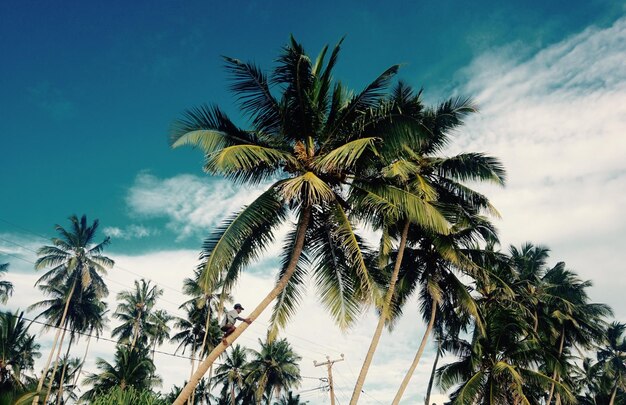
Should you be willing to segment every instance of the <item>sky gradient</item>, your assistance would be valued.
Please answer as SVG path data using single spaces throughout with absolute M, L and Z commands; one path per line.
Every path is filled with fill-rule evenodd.
M 221 219 L 259 193 L 261 189 L 241 190 L 201 172 L 202 156 L 191 149 L 171 150 L 168 145 L 168 128 L 184 109 L 203 103 L 216 103 L 245 127 L 229 89 L 220 54 L 254 62 L 268 70 L 291 33 L 315 56 L 325 43 L 333 44 L 346 35 L 335 77 L 357 91 L 392 64 L 403 64 L 398 77 L 423 90 L 430 104 L 457 94 L 475 97 L 482 111 L 460 130 L 448 152 L 481 151 L 500 157 L 510 174 L 506 189 L 484 189 L 504 217 L 498 223 L 504 248 L 530 241 L 552 248 L 552 264 L 562 260 L 583 278 L 594 280 L 593 298 L 613 306 L 618 320 L 624 321 L 626 219 L 622 209 L 626 204 L 626 3 L 606 1 L 419 2 L 261 2 L 70 2 L 0 1 L 0 129 L 2 156 L 0 218 L 0 263 L 11 262 L 8 279 L 16 284 L 16 293 L 7 306 L 24 308 L 40 296 L 31 287 L 37 276 L 32 269 L 34 251 L 52 237 L 54 224 L 66 225 L 71 213 L 100 219 L 102 232 L 114 240 L 107 252 L 120 266 L 110 274 L 112 292 L 130 287 L 137 274 L 165 285 L 166 310 L 176 312 L 181 282 L 193 270 L 202 240 Z M 319 377 L 324 373 L 311 362 L 345 353 L 347 362 L 338 364 L 338 399 L 346 404 L 373 329 L 374 315 L 368 312 L 350 334 L 341 335 L 316 303 L 313 288 L 287 335 L 305 358 L 304 376 Z M 416 311 L 408 311 L 392 337 L 385 336 L 367 381 L 361 404 L 388 403 L 424 331 Z M 271 286 L 276 261 L 271 248 L 267 257 L 251 268 L 236 294 L 250 309 Z M 412 404 L 420 400 L 433 351 L 426 354 L 403 403 Z M 188 364 L 157 356 L 157 366 L 166 364 L 164 390 L 181 381 Z M 263 318 L 241 343 L 252 345 L 263 333 Z M 112 357 L 112 347 L 103 342 L 92 356 Z M 327 340 L 310 339 L 322 330 Z M 302 390 L 316 385 L 306 380 Z M 324 403 L 321 395 L 313 403 Z

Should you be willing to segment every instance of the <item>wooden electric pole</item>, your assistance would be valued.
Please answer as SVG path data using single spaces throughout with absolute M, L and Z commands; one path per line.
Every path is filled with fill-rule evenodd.
M 341 354 L 341 359 L 330 360 L 329 356 L 326 356 L 327 360 L 326 362 L 320 363 L 314 360 L 314 366 L 316 367 L 326 365 L 327 367 L 329 387 L 331 401 L 331 405 L 335 405 L 335 399 L 333 382 L 332 375 L 332 367 L 335 362 L 344 361 L 344 354 Z

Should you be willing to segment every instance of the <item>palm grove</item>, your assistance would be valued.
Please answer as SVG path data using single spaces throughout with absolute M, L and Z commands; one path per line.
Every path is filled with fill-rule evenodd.
M 312 285 L 321 304 L 342 330 L 349 331 L 365 309 L 375 307 L 379 318 L 349 403 L 357 405 L 383 329 L 391 330 L 407 305 L 418 305 L 427 329 L 392 402 L 399 404 L 427 345 L 436 349 L 430 381 L 422 389 L 426 405 L 435 386 L 447 393 L 454 404 L 609 404 L 626 403 L 625 325 L 608 320 L 612 313 L 608 306 L 589 301 L 589 281 L 582 280 L 561 261 L 551 267 L 547 247 L 529 244 L 502 250 L 492 221 L 499 214 L 488 198 L 470 186 L 484 182 L 505 185 L 505 170 L 497 158 L 470 151 L 449 157 L 442 154 L 453 136 L 461 136 L 463 119 L 477 110 L 470 99 L 452 98 L 432 107 L 423 104 L 421 93 L 395 78 L 400 67 L 391 65 L 360 92 L 350 91 L 332 76 L 341 45 L 326 47 L 312 60 L 292 37 L 268 75 L 254 64 L 224 57 L 232 88 L 250 128 L 239 128 L 219 107 L 204 105 L 190 109 L 173 125 L 172 147 L 193 146 L 203 151 L 206 172 L 241 185 L 265 185 L 263 194 L 231 215 L 205 239 L 198 267 L 182 286 L 189 299 L 180 305 L 187 317 L 174 317 L 157 306 L 162 289 L 144 278 L 117 295 L 118 304 L 111 316 L 117 324 L 110 335 L 118 341 L 112 362 L 97 358 L 95 370 L 81 370 L 87 355 L 70 357 L 72 345 L 80 339 L 99 338 L 107 328 L 110 310 L 102 300 L 109 294 L 103 276 L 114 264 L 104 253 L 110 239 L 96 242 L 98 222 L 72 216 L 68 229 L 58 225 L 51 245 L 40 248 L 35 268 L 45 272 L 36 284 L 48 298 L 28 308 L 39 312 L 36 319 L 55 332 L 52 347 L 46 354 L 42 374 L 34 373 L 34 358 L 43 354 L 23 312 L 5 312 L 0 319 L 2 400 L 57 404 L 83 400 L 92 403 L 303 404 L 294 393 L 300 384 L 299 355 L 279 333 L 295 315 L 306 287 Z M 242 272 L 274 243 L 282 243 L 282 266 L 277 270 L 275 286 L 249 315 L 253 321 L 271 304 L 270 326 L 258 352 L 234 343 L 249 325 L 242 323 L 222 344 L 219 318 Z M 153 358 L 159 346 L 170 339 L 190 361 L 189 381 L 165 394 L 157 393 L 161 382 Z M 366 240 L 357 233 L 364 224 L 375 229 L 380 240 Z M 11 282 L 0 280 L 0 298 L 5 302 L 13 292 Z M 288 228 L 284 241 L 275 240 L 276 231 Z M 438 364 L 445 354 L 447 363 Z

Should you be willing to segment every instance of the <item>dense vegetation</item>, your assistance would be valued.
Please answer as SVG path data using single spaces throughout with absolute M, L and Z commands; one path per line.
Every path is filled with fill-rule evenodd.
M 111 240 L 97 241 L 98 220 L 90 225 L 85 217 L 70 216 L 71 228 L 56 227 L 58 237 L 38 251 L 37 270 L 46 270 L 36 284 L 48 298 L 29 307 L 55 336 L 41 376 L 32 374 L 39 347 L 21 312 L 0 314 L 0 390 L 4 402 L 69 403 L 81 398 L 91 403 L 184 404 L 303 404 L 293 392 L 300 386 L 299 356 L 287 341 L 277 336 L 295 314 L 306 285 L 315 285 L 321 304 L 343 330 L 355 323 L 362 309 L 374 304 L 380 315 L 350 402 L 357 404 L 384 326 L 391 328 L 406 306 L 418 303 L 427 330 L 392 403 L 399 403 L 428 343 L 437 347 L 430 383 L 424 389 L 427 405 L 434 385 L 448 392 L 452 404 L 626 404 L 626 325 L 610 321 L 611 308 L 589 300 L 590 281 L 582 280 L 562 262 L 550 265 L 548 248 L 529 243 L 503 250 L 492 220 L 499 215 L 486 196 L 470 187 L 481 182 L 505 185 L 505 169 L 496 158 L 472 151 L 446 157 L 443 153 L 453 136 L 460 136 L 464 117 L 477 111 L 470 99 L 452 98 L 432 107 L 424 105 L 420 93 L 401 82 L 392 83 L 399 66 L 391 66 L 360 92 L 350 92 L 331 76 L 339 55 L 341 42 L 329 53 L 326 47 L 314 61 L 293 38 L 278 58 L 276 68 L 268 75 L 255 65 L 230 58 L 224 59 L 243 113 L 249 118 L 251 129 L 240 129 L 215 105 L 189 109 L 174 127 L 172 146 L 192 145 L 203 150 L 206 171 L 241 184 L 268 184 L 264 193 L 228 218 L 208 237 L 202 249 L 202 260 L 192 277 L 181 281 L 189 300 L 180 304 L 187 317 L 175 317 L 157 307 L 163 291 L 149 280 L 136 280 L 131 290 L 119 292 L 113 318 L 119 322 L 110 335 L 118 341 L 113 362 L 97 359 L 97 367 L 81 380 L 82 359 L 69 357 L 71 346 L 84 337 L 104 334 L 108 309 L 102 300 L 109 293 L 102 275 L 115 264 L 103 252 Z M 222 345 L 218 319 L 241 272 L 274 241 L 275 230 L 282 225 L 290 226 L 275 287 L 249 315 L 253 320 L 273 302 L 271 324 L 258 352 L 233 343 L 248 327 L 244 322 Z M 156 349 L 170 339 L 191 359 L 189 382 L 166 395 L 158 393 L 161 381 L 153 360 Z M 368 223 L 381 237 L 376 248 L 356 233 L 356 224 Z M 13 290 L 10 281 L 0 280 L 0 301 L 7 302 Z M 218 357 L 222 363 L 203 378 Z M 439 365 L 443 354 L 454 360 Z M 2 264 L 0 274 L 6 273 L 8 264 Z

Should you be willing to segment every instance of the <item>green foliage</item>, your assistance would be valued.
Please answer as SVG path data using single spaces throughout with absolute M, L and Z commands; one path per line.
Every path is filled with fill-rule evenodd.
M 91 405 L 165 405 L 169 403 L 159 395 L 149 390 L 140 390 L 130 387 L 123 389 L 119 387 L 114 388 L 102 393 L 92 400 L 88 402 Z

